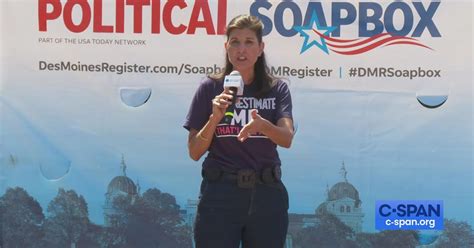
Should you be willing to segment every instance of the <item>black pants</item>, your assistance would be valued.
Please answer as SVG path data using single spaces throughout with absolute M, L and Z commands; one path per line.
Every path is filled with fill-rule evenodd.
M 239 188 L 236 182 L 226 182 L 220 181 L 214 182 L 210 182 L 203 180 L 201 187 L 201 193 L 197 211 L 194 229 L 194 236 L 196 248 L 238 248 L 242 242 L 242 248 L 280 248 L 284 247 L 288 226 L 288 194 L 282 182 L 266 184 L 257 183 L 254 188 L 250 189 Z

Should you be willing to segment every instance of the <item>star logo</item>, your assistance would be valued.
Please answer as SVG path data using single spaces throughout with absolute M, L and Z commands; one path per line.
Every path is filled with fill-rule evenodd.
M 304 37 L 304 41 L 300 53 L 301 54 L 313 46 L 317 46 L 318 47 L 327 54 L 329 54 L 329 51 L 327 47 L 326 42 L 323 36 L 319 35 L 315 38 L 313 34 L 317 34 L 316 30 L 325 36 L 327 36 L 336 29 L 336 27 L 328 26 L 324 27 L 320 25 L 318 17 L 316 11 L 313 11 L 311 18 L 309 22 L 306 26 L 296 26 L 292 29 L 297 30 L 300 36 Z M 315 30 L 313 29 L 314 23 L 316 26 Z

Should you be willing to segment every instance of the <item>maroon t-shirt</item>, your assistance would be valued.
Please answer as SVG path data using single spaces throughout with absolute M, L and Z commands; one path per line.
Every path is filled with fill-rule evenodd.
M 236 137 L 245 124 L 249 122 L 251 117 L 250 110 L 257 109 L 259 114 L 265 119 L 276 125 L 277 121 L 282 117 L 292 118 L 292 105 L 290 92 L 287 84 L 281 81 L 277 81 L 271 91 L 261 98 L 255 98 L 256 89 L 254 84 L 249 85 L 245 85 L 243 95 L 235 106 L 234 114 L 231 124 L 226 124 L 221 122 L 217 127 L 206 157 L 203 166 L 216 165 L 223 166 L 230 170 L 236 170 L 244 168 L 252 168 L 260 172 L 262 167 L 281 165 L 277 149 L 277 145 L 267 137 L 262 134 L 253 135 L 243 142 L 238 141 Z M 207 122 L 212 112 L 212 99 L 223 92 L 223 82 L 207 78 L 201 82 L 201 83 L 194 96 L 184 124 L 184 128 L 200 130 Z

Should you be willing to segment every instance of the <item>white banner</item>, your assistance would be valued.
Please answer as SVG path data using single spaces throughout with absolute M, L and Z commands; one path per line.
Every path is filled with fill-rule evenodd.
M 1 1 L 2 26 L 0 114 L 0 193 L 11 187 L 23 187 L 45 210 L 60 188 L 73 189 L 87 200 L 90 220 L 102 226 L 104 197 L 110 179 L 122 174 L 120 167 L 122 155 L 127 166 L 126 175 L 145 189 L 156 188 L 174 195 L 179 205 L 184 208 L 188 199 L 198 199 L 201 162 L 193 162 L 187 155 L 187 132 L 182 125 L 194 92 L 205 75 L 218 72 L 224 64 L 225 25 L 237 14 L 256 14 L 264 23 L 265 52 L 272 73 L 287 80 L 290 86 L 297 132 L 291 149 L 279 149 L 283 167 L 283 177 L 290 194 L 290 212 L 312 214 L 319 205 L 327 200 L 326 188 L 344 180 L 338 173 L 343 163 L 347 171 L 347 179 L 359 192 L 364 215 L 362 231 L 375 233 L 374 214 L 377 199 L 444 200 L 444 217 L 474 224 L 473 135 L 472 1 L 466 1 L 314 1 L 177 1 L 39 0 L 9 1 Z

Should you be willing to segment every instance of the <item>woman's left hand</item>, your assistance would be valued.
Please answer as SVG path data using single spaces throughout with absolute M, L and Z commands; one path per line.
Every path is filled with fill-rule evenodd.
M 258 132 L 263 133 L 264 130 L 268 121 L 264 119 L 258 114 L 258 110 L 257 109 L 253 109 L 252 108 L 251 113 L 252 120 L 243 127 L 239 134 L 238 133 L 237 139 L 242 142 L 246 140 L 249 136 L 257 133 Z

